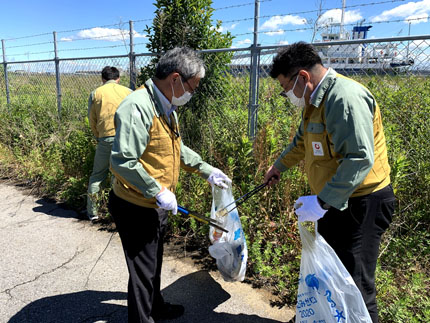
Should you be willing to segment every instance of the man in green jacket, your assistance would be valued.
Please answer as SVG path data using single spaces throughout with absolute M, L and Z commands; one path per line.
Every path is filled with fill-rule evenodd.
M 177 205 L 175 190 L 178 180 L 180 169 L 197 174 L 212 184 L 224 187 L 231 181 L 223 172 L 204 162 L 198 154 L 183 144 L 180 133 L 176 109 L 189 101 L 199 85 L 200 80 L 205 74 L 204 64 L 194 51 L 186 48 L 175 48 L 168 51 L 160 58 L 153 78 L 146 81 L 144 86 L 135 91 L 122 102 L 115 115 L 116 133 L 111 155 L 111 169 L 115 177 L 109 200 L 109 210 L 113 217 L 122 242 L 129 273 L 128 296 L 128 321 L 150 323 L 160 319 L 173 319 L 182 315 L 184 311 L 183 306 L 170 304 L 164 301 L 160 291 L 160 277 L 163 253 L 163 238 L 166 230 L 168 211 L 177 214 Z
M 130 89 L 119 84 L 120 78 L 120 74 L 118 69 L 110 66 L 105 66 L 101 73 L 103 85 L 94 90 L 89 97 L 88 110 L 89 125 L 93 134 L 97 140 L 97 146 L 94 161 L 93 170 L 89 180 L 87 200 L 87 215 L 89 219 L 93 221 L 98 219 L 96 202 L 101 183 L 106 179 L 109 171 L 109 164 L 110 154 L 115 133 L 114 120 L 113 120 L 116 110 L 121 102 L 127 95 L 131 93 Z
M 333 248 L 353 278 L 363 297 L 373 322 L 379 321 L 376 303 L 375 274 L 381 236 L 390 225 L 395 203 L 395 199 L 390 182 L 390 168 L 388 163 L 387 150 L 379 106 L 371 93 L 362 85 L 337 73 L 333 69 L 324 67 L 318 54 L 310 44 L 299 42 L 283 48 L 273 60 L 271 76 L 277 79 L 285 91 L 283 95 L 288 97 L 293 104 L 303 109 L 301 122 L 294 138 L 267 172 L 264 180 L 271 185 L 278 182 L 282 173 L 304 159 L 306 172 L 312 195 L 300 197 L 295 204 L 296 212 L 299 221 L 318 221 L 318 231 Z

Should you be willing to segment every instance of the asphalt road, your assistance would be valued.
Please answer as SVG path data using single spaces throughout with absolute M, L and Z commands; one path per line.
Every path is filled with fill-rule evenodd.
M 22 323 L 27 322 L 59 323 L 96 322 L 123 323 L 127 321 L 126 295 L 128 275 L 118 234 L 107 230 L 102 226 L 81 218 L 73 211 L 64 209 L 60 205 L 32 196 L 27 192 L 3 182 L 0 186 L 0 286 L 0 322 Z M 162 275 L 162 292 L 166 300 L 172 303 L 179 303 L 185 305 L 185 313 L 183 317 L 168 322 L 179 323 L 207 322 L 216 323 L 272 323 L 289 321 L 294 315 L 293 310 L 285 308 L 279 309 L 269 305 L 273 297 L 268 291 L 254 289 L 246 283 L 225 283 L 217 271 L 209 272 L 201 269 L 184 255 L 167 254 L 164 259 Z

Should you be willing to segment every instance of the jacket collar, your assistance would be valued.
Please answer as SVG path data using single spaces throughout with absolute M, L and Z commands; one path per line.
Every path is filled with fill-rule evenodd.
M 318 108 L 321 104 L 328 89 L 333 85 L 336 80 L 337 73 L 334 69 L 330 68 L 329 69 L 326 76 L 316 91 L 316 92 L 310 102 L 310 104 Z
M 154 99 L 155 101 L 155 105 L 157 117 L 159 117 L 164 114 L 165 114 L 163 109 L 161 101 L 157 93 L 158 92 L 154 90 L 154 86 L 155 86 L 152 80 L 153 79 L 148 79 L 145 83 L 145 87 L 149 93 L 150 97 Z
M 176 111 L 172 111 L 171 115 L 170 113 L 170 118 L 168 117 L 163 108 L 162 100 L 158 95 L 157 91 L 155 91 L 155 85 L 152 80 L 153 79 L 148 79 L 145 83 L 145 87 L 147 90 L 150 96 L 155 99 L 155 110 L 157 117 L 161 117 L 164 116 L 166 120 L 166 122 L 171 123 L 172 116 L 175 123 L 178 124 L 178 119 Z

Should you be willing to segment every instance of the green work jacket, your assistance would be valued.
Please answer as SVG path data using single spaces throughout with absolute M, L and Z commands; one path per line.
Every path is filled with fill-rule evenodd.
M 157 208 L 155 196 L 164 186 L 174 193 L 178 180 L 180 169 L 199 174 L 202 178 L 207 179 L 214 168 L 203 161 L 198 154 L 183 144 L 180 134 L 176 111 L 171 113 L 169 121 L 163 111 L 160 100 L 154 90 L 152 80 L 148 80 L 145 85 L 132 93 L 121 103 L 115 115 L 116 133 L 111 155 L 111 170 L 115 177 L 113 187 L 115 194 L 121 198 L 137 205 L 146 207 Z
M 275 167 L 281 171 L 285 171 L 304 159 L 305 163 L 305 169 L 310 187 L 313 194 L 317 194 L 323 201 L 336 208 L 342 210 L 346 208 L 349 197 L 366 195 L 383 188 L 390 183 L 390 168 L 388 162 L 387 151 L 380 110 L 375 98 L 364 86 L 329 69 L 328 73 L 312 97 L 310 104 L 306 105 L 302 112 L 302 119 L 298 130 L 293 140 L 288 147 L 284 150 L 275 163 Z

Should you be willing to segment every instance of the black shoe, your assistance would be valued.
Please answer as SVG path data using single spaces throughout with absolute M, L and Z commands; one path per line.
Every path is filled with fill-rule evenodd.
M 175 319 L 183 315 L 184 311 L 184 307 L 181 305 L 175 304 L 171 304 L 167 302 L 165 302 L 161 308 L 159 308 L 151 314 L 152 318 L 155 320 L 170 320 Z

